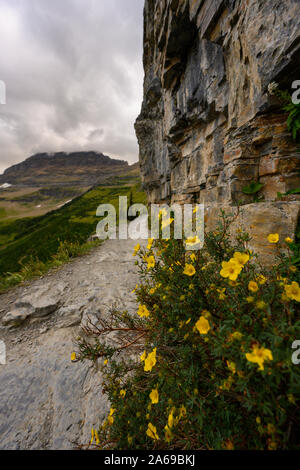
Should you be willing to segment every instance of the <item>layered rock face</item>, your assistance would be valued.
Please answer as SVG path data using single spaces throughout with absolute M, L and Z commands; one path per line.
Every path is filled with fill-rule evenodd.
M 210 215 L 207 222 L 213 221 L 220 207 L 236 206 L 238 202 L 243 204 L 243 216 L 248 226 L 269 222 L 267 229 L 290 232 L 295 230 L 300 206 L 298 196 L 287 196 L 279 201 L 277 195 L 299 187 L 299 154 L 286 125 L 287 115 L 282 113 L 279 102 L 268 94 L 268 85 L 275 80 L 282 88 L 291 90 L 292 81 L 300 79 L 300 0 L 162 0 L 146 0 L 144 12 L 144 98 L 141 113 L 136 122 L 136 131 L 139 143 L 142 179 L 150 202 L 203 202 Z M 264 185 L 261 194 L 265 201 L 254 205 L 253 196 L 242 193 L 244 187 L 259 180 Z M 265 220 L 269 206 L 274 219 Z

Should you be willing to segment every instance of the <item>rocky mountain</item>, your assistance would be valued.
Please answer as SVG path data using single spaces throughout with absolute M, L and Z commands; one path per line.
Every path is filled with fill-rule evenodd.
M 69 153 L 61 152 L 52 154 L 44 153 L 37 154 L 30 157 L 24 161 L 9 168 L 0 177 L 0 186 L 3 184 L 10 184 L 20 186 L 38 187 L 45 186 L 77 186 L 85 187 L 100 184 L 112 177 L 126 174 L 135 168 L 130 167 L 126 161 L 113 159 L 101 153 L 91 151 L 89 152 L 77 152 Z
M 267 91 L 270 82 L 276 82 L 282 90 L 292 90 L 292 83 L 299 78 L 300 50 L 300 0 L 249 0 L 146 0 L 144 12 L 144 66 L 145 72 L 143 105 L 135 126 L 140 148 L 141 177 L 150 202 L 203 202 L 207 210 L 207 224 L 214 224 L 221 208 L 230 210 L 240 202 L 244 207 L 236 223 L 245 224 L 251 233 L 257 247 L 264 243 L 266 233 L 294 234 L 300 210 L 299 196 L 292 196 L 278 200 L 278 193 L 289 193 L 299 187 L 299 153 L 287 127 L 287 115 L 283 113 L 279 101 Z M 244 188 L 259 181 L 262 185 L 260 203 L 254 202 L 253 195 L 244 193 Z

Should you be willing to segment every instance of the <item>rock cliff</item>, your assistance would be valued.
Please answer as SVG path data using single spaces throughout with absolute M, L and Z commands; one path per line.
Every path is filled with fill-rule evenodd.
M 300 0 L 168 0 L 146 0 L 144 11 L 144 98 L 141 112 L 135 125 L 140 148 L 140 162 L 143 183 L 150 202 L 200 202 L 205 204 L 208 213 L 207 224 L 213 223 L 220 207 L 234 206 L 240 201 L 244 206 L 239 222 L 246 221 L 248 229 L 254 228 L 257 244 L 264 231 L 274 230 L 291 235 L 295 230 L 299 214 L 299 196 L 287 196 L 279 201 L 277 195 L 299 187 L 299 153 L 287 129 L 286 119 L 276 98 L 268 95 L 268 85 L 275 80 L 284 89 L 290 89 L 292 82 L 300 77 Z M 264 202 L 253 204 L 253 196 L 244 194 L 243 187 L 259 180 L 263 185 L 261 192 Z

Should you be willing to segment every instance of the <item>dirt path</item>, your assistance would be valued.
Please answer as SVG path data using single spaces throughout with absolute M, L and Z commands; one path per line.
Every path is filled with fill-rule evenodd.
M 60 269 L 32 282 L 28 285 L 19 287 L 5 294 L 0 297 L 0 340 L 5 342 L 7 352 L 6 365 L 0 365 L 0 449 L 68 449 L 74 447 L 75 443 L 85 443 L 89 441 L 91 428 L 98 425 L 106 415 L 109 405 L 106 398 L 102 393 L 101 376 L 89 363 L 72 363 L 70 357 L 73 347 L 73 340 L 78 334 L 81 322 L 85 322 L 88 316 L 92 318 L 105 315 L 112 303 L 116 302 L 128 310 L 136 310 L 135 298 L 131 293 L 139 278 L 132 254 L 136 241 L 110 240 L 84 257 L 78 258 Z M 16 319 L 23 322 L 19 327 L 12 326 Z

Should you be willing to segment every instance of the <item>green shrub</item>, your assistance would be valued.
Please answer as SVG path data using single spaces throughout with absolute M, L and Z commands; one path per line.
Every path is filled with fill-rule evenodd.
M 187 252 L 182 242 L 172 240 L 150 241 L 146 251 L 137 246 L 135 252 L 140 258 L 141 285 L 136 287 L 136 295 L 140 306 L 136 316 L 113 309 L 108 320 L 102 320 L 100 326 L 86 330 L 83 338 L 78 341 L 78 352 L 72 354 L 72 360 L 88 359 L 101 362 L 104 376 L 103 388 L 111 402 L 111 410 L 107 419 L 98 430 L 92 430 L 91 444 L 101 449 L 290 449 L 297 447 L 296 435 L 299 430 L 299 367 L 292 363 L 292 343 L 300 338 L 299 321 L 296 317 L 296 310 L 300 300 L 299 272 L 291 260 L 299 258 L 299 248 L 291 239 L 283 242 L 287 252 L 282 251 L 277 234 L 270 235 L 269 240 L 277 250 L 277 264 L 267 269 L 260 265 L 258 257 L 248 249 L 249 235 L 237 232 L 236 240 L 232 243 L 227 233 L 228 217 L 222 214 L 223 222 L 214 233 L 207 234 L 204 247 L 201 251 Z M 118 333 L 118 345 L 107 338 L 111 332 Z

